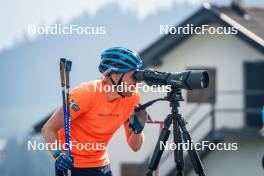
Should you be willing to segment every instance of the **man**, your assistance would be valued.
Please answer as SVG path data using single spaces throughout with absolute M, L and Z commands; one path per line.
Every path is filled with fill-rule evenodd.
M 138 151 L 141 147 L 144 140 L 143 129 L 148 116 L 145 110 L 141 110 L 140 112 L 134 113 L 134 107 L 139 104 L 139 93 L 132 88 L 136 86 L 137 81 L 133 80 L 133 75 L 134 71 L 142 67 L 142 60 L 135 52 L 125 48 L 119 47 L 115 47 L 109 49 L 102 53 L 99 67 L 99 71 L 105 76 L 104 79 L 81 84 L 70 92 L 71 111 L 71 137 L 72 147 L 71 151 L 73 158 L 68 157 L 62 149 L 55 150 L 49 149 L 55 160 L 55 167 L 60 170 L 72 170 L 72 176 L 111 176 L 110 162 L 106 150 L 108 142 L 121 125 L 124 125 L 127 143 L 133 151 Z M 52 116 L 42 128 L 42 134 L 46 143 L 53 143 L 61 140 L 65 144 L 65 139 L 63 125 L 63 110 L 61 106 Z M 120 89 L 120 85 L 130 87 L 130 89 L 126 88 Z M 105 86 L 111 87 L 110 91 Z

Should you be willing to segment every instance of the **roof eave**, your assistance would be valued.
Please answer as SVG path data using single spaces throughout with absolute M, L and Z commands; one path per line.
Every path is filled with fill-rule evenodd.
M 177 26 L 185 26 L 188 24 L 193 24 L 194 27 L 200 26 L 204 24 L 208 24 L 215 23 L 225 27 L 233 27 L 237 28 L 238 32 L 237 34 L 234 34 L 254 48 L 260 52 L 264 54 L 264 40 L 241 25 L 226 15 L 219 12 L 216 8 L 212 9 L 210 5 L 207 3 L 195 13 Z M 140 54 L 144 61 L 144 67 L 157 66 L 162 64 L 161 57 L 166 53 L 172 49 L 176 47 L 189 38 L 191 34 L 185 35 L 187 34 L 166 34 L 157 40 L 152 44 L 141 52 Z

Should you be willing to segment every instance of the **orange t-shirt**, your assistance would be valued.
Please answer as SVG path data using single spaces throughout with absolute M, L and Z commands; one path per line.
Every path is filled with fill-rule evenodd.
M 131 97 L 118 98 L 111 102 L 107 102 L 106 93 L 103 87 L 105 86 L 105 80 L 99 80 L 81 84 L 70 92 L 70 98 L 71 106 L 70 110 L 71 116 L 71 122 L 70 131 L 72 147 L 71 152 L 74 158 L 74 167 L 79 168 L 87 168 L 103 166 L 109 164 L 109 160 L 106 149 L 109 141 L 115 132 L 119 129 L 121 125 L 125 123 L 133 112 L 135 105 L 139 104 L 139 93 L 135 92 Z M 63 128 L 58 131 L 60 141 L 61 140 L 63 144 L 65 141 L 64 129 Z

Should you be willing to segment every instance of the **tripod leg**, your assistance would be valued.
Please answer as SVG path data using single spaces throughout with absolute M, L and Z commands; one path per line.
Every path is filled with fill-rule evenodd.
M 189 143 L 191 148 L 188 152 L 189 155 L 193 166 L 196 173 L 200 176 L 205 176 L 205 175 L 201 161 L 199 156 L 197 152 L 194 147 L 191 137 L 187 129 L 186 128 L 186 124 L 183 118 L 182 118 L 181 115 L 177 116 L 177 120 L 180 127 L 182 131 L 182 136 L 185 143 Z
M 169 128 L 172 122 L 172 119 L 170 115 L 168 115 L 168 116 L 165 120 L 164 127 L 162 129 L 160 134 L 156 145 L 155 148 L 154 152 L 153 152 L 149 166 L 149 170 L 147 174 L 147 176 L 152 176 L 153 171 L 157 169 L 159 163 L 165 147 L 163 146 L 167 144 L 166 143 L 170 134 L 170 132 Z M 162 143 L 163 145 L 160 144 Z
M 181 146 L 178 144 L 182 142 L 182 135 L 178 124 L 176 119 L 173 119 L 173 128 L 174 142 L 177 146 L 177 150 L 174 150 L 174 160 L 176 164 L 177 176 L 182 176 L 184 175 L 183 170 L 184 166 L 183 151 L 179 146 Z

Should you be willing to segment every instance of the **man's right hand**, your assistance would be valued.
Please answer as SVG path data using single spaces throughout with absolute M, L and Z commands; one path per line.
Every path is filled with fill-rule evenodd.
M 55 161 L 55 165 L 56 169 L 63 170 L 72 170 L 73 166 L 73 158 L 64 154 L 65 153 L 59 152 L 55 158 L 56 159 Z
M 138 112 L 134 112 L 129 119 L 129 126 L 132 130 L 133 132 L 137 134 L 141 133 L 144 127 L 146 122 L 148 119 L 148 114 L 146 110 L 144 109 L 143 109 Z

